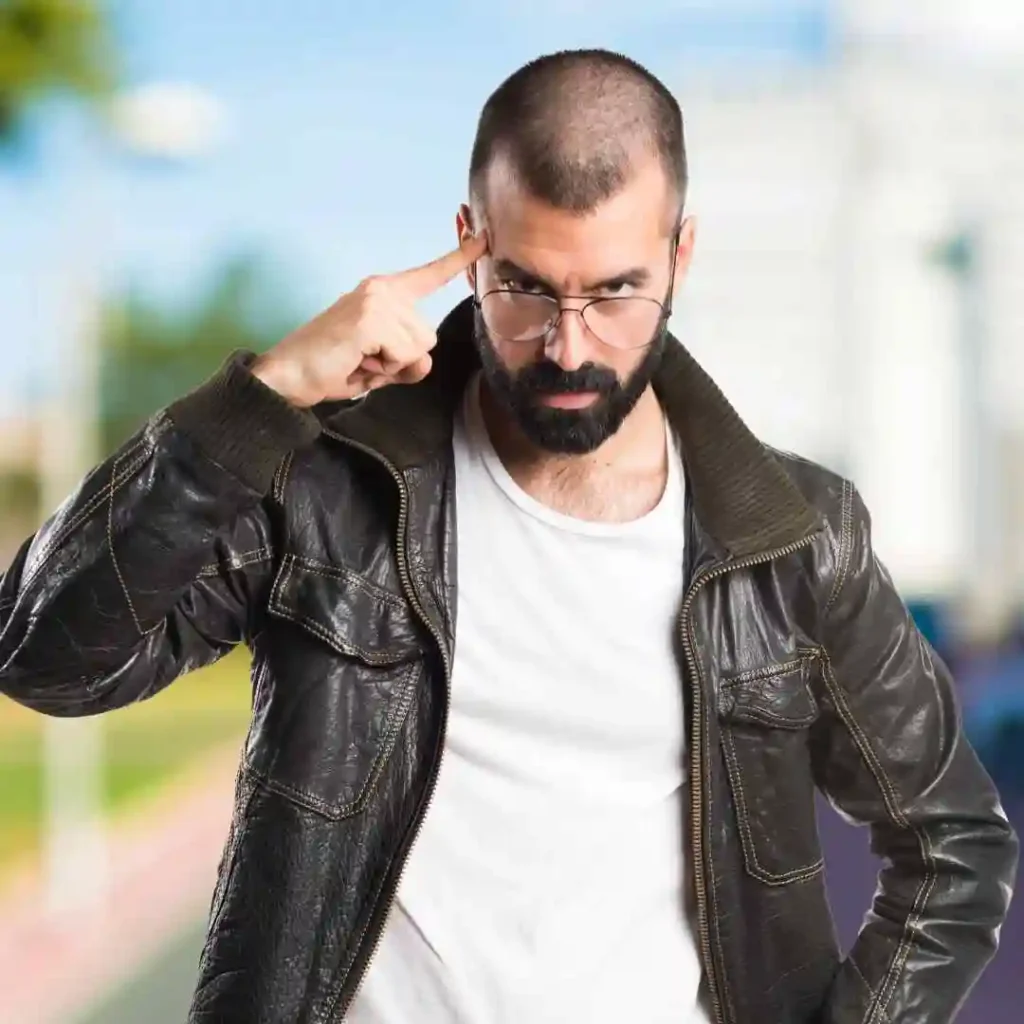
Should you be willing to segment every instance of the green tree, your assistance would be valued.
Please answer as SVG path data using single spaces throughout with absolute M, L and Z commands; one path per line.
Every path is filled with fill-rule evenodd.
M 0 148 L 6 148 L 16 141 L 31 107 L 56 94 L 68 93 L 90 100 L 98 100 L 109 94 L 115 80 L 115 56 L 112 38 L 99 4 L 82 0 L 0 0 Z M 38 503 L 39 482 L 33 469 L 5 472 L 0 479 L 0 522 L 8 517 L 34 514 Z
M 0 0 L 0 143 L 9 143 L 16 137 L 29 109 L 39 101 L 57 93 L 66 92 L 92 100 L 107 95 L 115 80 L 115 58 L 111 35 L 100 4 L 86 0 Z
M 104 326 L 102 394 L 102 438 L 105 451 L 112 450 L 138 428 L 151 414 L 211 375 L 231 351 L 240 348 L 261 352 L 280 339 L 296 322 L 281 287 L 265 261 L 250 253 L 230 257 L 193 301 L 184 303 L 160 303 L 136 288 L 108 306 Z
M 229 353 L 238 348 L 261 352 L 275 343 L 296 324 L 279 278 L 264 260 L 252 254 L 240 254 L 229 258 L 190 302 L 159 301 L 137 288 L 128 289 L 124 295 L 107 303 L 102 317 L 101 408 L 100 438 L 104 456 L 135 432 L 153 413 L 203 381 L 217 369 Z M 13 518 L 19 525 L 39 515 L 40 481 L 33 467 L 0 473 L 0 524 Z

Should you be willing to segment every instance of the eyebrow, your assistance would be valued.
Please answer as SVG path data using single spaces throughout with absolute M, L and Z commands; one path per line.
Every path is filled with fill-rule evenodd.
M 582 292 L 587 293 L 601 291 L 623 286 L 642 287 L 651 281 L 651 272 L 646 267 L 634 267 L 607 278 L 582 284 Z M 504 278 L 512 279 L 521 284 L 538 285 L 555 294 L 560 290 L 548 279 L 524 268 L 507 258 L 495 258 L 493 263 L 496 274 Z

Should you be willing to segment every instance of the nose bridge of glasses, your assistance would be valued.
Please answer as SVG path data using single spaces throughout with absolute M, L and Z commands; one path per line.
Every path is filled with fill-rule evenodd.
M 565 323 L 565 315 L 570 313 L 578 315 L 578 325 L 590 327 L 587 316 L 588 308 L 601 301 L 600 297 L 572 295 L 561 296 L 547 295 L 545 297 L 551 307 L 551 314 L 548 321 L 548 331 L 555 332 Z
M 550 321 L 550 330 L 555 331 L 564 325 L 566 321 L 566 314 L 577 314 L 580 324 L 586 324 L 585 310 L 590 301 L 578 298 L 571 297 L 567 299 L 554 299 L 552 314 Z M 566 302 L 575 302 L 579 305 L 567 305 Z
M 576 369 L 586 360 L 588 351 L 592 345 L 594 334 L 582 315 L 566 317 L 567 313 L 582 314 L 582 308 L 560 306 L 548 324 L 544 337 L 544 343 L 547 356 L 566 370 Z
M 545 345 L 550 349 L 557 349 L 561 355 L 548 354 L 568 370 L 582 361 L 583 346 L 589 336 L 601 340 L 586 315 L 586 310 L 595 300 L 570 297 L 568 301 L 573 301 L 580 304 L 568 306 L 565 299 L 554 299 L 552 313 L 544 331 Z M 577 314 L 573 317 L 567 317 L 566 314 Z

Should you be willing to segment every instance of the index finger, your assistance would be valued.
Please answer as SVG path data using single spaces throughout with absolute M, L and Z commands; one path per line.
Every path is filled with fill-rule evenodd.
M 488 244 L 485 231 L 468 238 L 457 248 L 443 256 L 421 266 L 392 275 L 391 279 L 403 289 L 415 300 L 424 298 L 448 283 L 486 253 Z

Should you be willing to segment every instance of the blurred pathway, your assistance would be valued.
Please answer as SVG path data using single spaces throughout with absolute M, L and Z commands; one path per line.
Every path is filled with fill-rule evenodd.
M 0 1023 L 5 1024 L 69 1024 L 141 975 L 206 916 L 214 885 L 216 869 L 229 826 L 238 749 L 235 744 L 197 763 L 130 819 L 113 824 L 109 833 L 109 898 L 101 911 L 90 911 L 79 919 L 54 920 L 45 910 L 43 879 L 36 873 L 26 874 L 0 892 Z M 147 1020 L 157 1021 L 153 1006 Z M 106 1017 L 107 1024 L 117 1024 L 116 1017 Z M 199 967 L 193 954 L 191 971 Z
M 196 980 L 197 966 L 205 935 L 205 916 L 177 938 L 140 974 L 81 1019 L 76 1018 L 73 1024 L 183 1024 L 186 1020 Z

